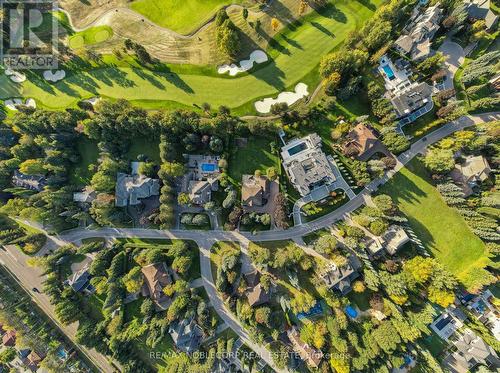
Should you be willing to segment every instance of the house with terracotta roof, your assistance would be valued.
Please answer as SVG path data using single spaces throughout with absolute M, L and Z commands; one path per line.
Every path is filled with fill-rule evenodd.
M 287 331 L 287 335 L 294 349 L 299 355 L 307 364 L 309 366 L 317 369 L 319 365 L 323 356 L 322 350 L 317 350 L 305 343 L 300 339 L 300 332 L 294 327 Z
M 12 347 L 15 345 L 16 341 L 16 331 L 14 330 L 9 330 L 3 335 L 2 340 L 3 345 L 8 347 Z
M 455 184 L 461 188 L 465 197 L 469 196 L 474 193 L 474 189 L 481 183 L 487 180 L 491 172 L 491 169 L 486 159 L 481 155 L 479 156 L 468 156 L 462 164 L 456 164 L 454 169 L 450 172 L 450 176 L 453 180 Z
M 36 372 L 38 369 L 40 364 L 43 360 L 45 357 L 45 355 L 34 351 L 31 351 L 24 361 L 25 364 L 31 371 Z
M 247 288 L 246 295 L 250 306 L 257 306 L 267 302 L 270 300 L 270 293 L 263 288 L 260 282 L 261 275 L 259 271 L 255 270 L 245 274 L 245 280 L 247 284 Z
M 170 271 L 168 269 L 165 263 L 155 263 L 141 268 L 141 270 L 144 276 L 145 282 L 143 286 L 142 292 L 144 296 L 149 296 L 157 308 L 163 310 L 167 309 L 171 302 L 171 298 L 166 295 L 163 291 L 165 287 L 173 283 Z
M 376 153 L 390 154 L 388 150 L 375 134 L 374 131 L 365 125 L 360 123 L 351 130 L 347 136 L 347 140 L 344 146 L 344 155 L 352 156 L 361 161 L 366 161 L 372 157 Z
M 243 208 L 261 207 L 267 204 L 270 194 L 270 183 L 267 177 L 262 176 L 248 175 L 242 175 L 242 185 L 241 189 L 242 199 L 242 204 Z

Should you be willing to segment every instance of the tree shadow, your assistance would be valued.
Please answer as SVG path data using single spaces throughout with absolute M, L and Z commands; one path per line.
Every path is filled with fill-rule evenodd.
M 376 9 L 376 6 L 369 1 L 371 0 L 355 0 L 359 3 L 365 7 L 373 11 L 377 10 Z
M 269 47 L 279 52 L 280 54 L 291 55 L 291 54 L 290 50 L 281 44 L 280 43 L 280 42 L 273 38 L 269 40 Z
M 298 49 L 303 50 L 303 48 L 299 43 L 294 40 L 289 38 L 285 35 L 283 34 L 282 36 L 283 40 L 284 40 L 289 44 L 294 47 Z
M 327 35 L 331 37 L 335 37 L 334 33 L 333 33 L 325 27 L 317 22 L 313 22 L 315 21 L 309 23 L 320 31 Z
M 157 88 L 161 89 L 165 89 L 165 85 L 158 80 L 154 75 L 146 73 L 146 70 L 135 67 L 132 67 L 132 71 L 141 78 L 148 81 L 149 82 L 154 86 Z
M 288 8 L 283 5 L 280 1 L 273 1 L 267 13 L 271 16 L 278 19 L 282 24 L 286 24 L 290 30 L 295 30 L 301 24 L 295 17 Z
M 318 10 L 318 14 L 326 18 L 334 19 L 336 21 L 341 23 L 345 23 L 347 22 L 347 18 L 345 14 L 334 5 L 334 4 L 331 3 L 326 6 Z
M 254 72 L 252 75 L 270 85 L 276 89 L 281 91 L 286 88 L 283 81 L 285 75 L 282 70 L 277 67 L 275 61 L 271 60 L 265 67 Z

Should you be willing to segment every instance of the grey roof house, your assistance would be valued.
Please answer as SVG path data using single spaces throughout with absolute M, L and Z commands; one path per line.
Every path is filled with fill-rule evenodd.
M 498 16 L 493 13 L 490 8 L 490 0 L 463 0 L 467 7 L 467 13 L 470 18 L 478 20 L 485 20 L 485 25 L 488 30 L 492 30 L 498 21 Z
M 450 176 L 453 180 L 462 190 L 465 197 L 469 196 L 474 193 L 474 189 L 478 184 L 487 180 L 491 172 L 491 169 L 486 159 L 482 155 L 478 156 L 468 156 L 462 164 L 456 164 L 454 168 L 450 173 Z
M 468 329 L 453 343 L 457 350 L 449 355 L 444 359 L 444 365 L 451 373 L 465 373 L 470 371 L 478 365 L 484 365 L 488 367 L 493 371 L 497 371 L 500 367 L 500 360 L 497 354 L 493 348 L 484 342 L 484 340 L 478 336 L 471 330 Z
M 43 190 L 46 185 L 47 185 L 45 177 L 42 175 L 28 175 L 20 172 L 16 170 L 12 178 L 12 182 L 15 186 L 39 192 Z
M 255 270 L 245 274 L 245 280 L 247 284 L 247 288 L 246 295 L 250 306 L 257 306 L 267 302 L 270 300 L 270 293 L 264 289 L 260 283 L 260 278 L 261 276 L 259 271 Z
M 412 60 L 418 61 L 428 57 L 434 52 L 431 49 L 431 42 L 435 34 L 439 30 L 442 14 L 442 10 L 436 5 L 426 9 L 423 13 L 419 12 L 415 12 L 413 17 L 403 31 L 405 33 L 399 37 L 395 42 L 394 47 L 401 53 L 410 56 Z
M 218 166 L 219 157 L 214 156 L 196 155 L 184 155 L 187 159 L 187 172 L 184 176 L 182 182 L 182 192 L 187 193 L 192 204 L 200 206 L 211 201 L 212 193 L 213 192 L 218 190 L 218 178 L 220 175 L 220 170 Z
M 466 318 L 465 314 L 461 310 L 454 306 L 450 306 L 437 318 L 430 324 L 430 328 L 442 339 L 446 341 L 453 335 L 454 335 L 457 330 L 463 326 L 463 322 Z
M 361 268 L 361 264 L 357 258 L 352 254 L 348 259 L 346 265 L 339 267 L 333 263 L 330 263 L 323 271 L 318 274 L 319 278 L 323 280 L 329 289 L 330 288 L 339 291 L 343 295 L 349 293 L 351 289 L 351 285 L 352 281 L 359 277 L 359 272 L 357 271 Z
M 137 205 L 141 203 L 140 199 L 144 199 L 153 196 L 159 196 L 160 184 L 159 179 L 153 179 L 148 177 L 136 175 L 128 175 L 124 173 L 117 173 L 117 180 L 115 190 L 115 205 L 118 207 L 123 207 Z
M 66 281 L 67 285 L 71 286 L 75 292 L 85 292 L 92 293 L 95 291 L 94 287 L 90 283 L 91 275 L 88 271 L 88 267 L 86 266 L 80 270 L 72 274 L 72 276 Z
M 293 140 L 282 147 L 281 154 L 283 166 L 292 184 L 299 192 L 301 196 L 305 196 L 315 190 L 333 183 L 336 179 L 330 162 L 324 153 L 321 148 L 321 137 L 314 133 L 303 138 Z M 325 196 L 328 195 L 328 191 Z
M 189 319 L 184 319 L 180 321 L 176 320 L 169 324 L 169 333 L 173 341 L 178 349 L 189 354 L 197 350 L 203 338 L 203 332 L 201 328 L 197 325 L 193 318 Z
M 433 107 L 432 96 L 432 89 L 426 82 L 413 84 L 399 92 L 398 91 L 390 101 L 393 106 L 399 119 L 409 117 L 413 114 L 415 115 L 418 110 L 430 106 L 425 112 L 428 112 Z

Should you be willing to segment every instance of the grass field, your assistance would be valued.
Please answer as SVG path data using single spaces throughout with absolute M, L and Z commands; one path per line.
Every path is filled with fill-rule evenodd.
M 213 67 L 213 74 L 206 75 L 206 67 L 187 67 L 169 66 L 170 72 L 165 68 L 160 71 L 153 71 L 138 67 L 129 66 L 125 63 L 118 65 L 112 63 L 89 67 L 76 66 L 72 68 L 67 67 L 68 78 L 54 84 L 49 84 L 36 74 L 30 74 L 27 81 L 21 86 L 17 85 L 4 76 L 0 76 L 0 99 L 22 96 L 35 98 L 39 106 L 54 109 L 59 109 L 74 105 L 79 100 L 96 96 L 115 99 L 123 98 L 140 103 L 147 99 L 149 104 L 160 108 L 163 101 L 171 107 L 172 100 L 186 106 L 200 105 L 207 101 L 213 108 L 223 105 L 233 108 L 243 107 L 248 112 L 254 112 L 253 102 L 261 97 L 274 96 L 279 92 L 289 89 L 304 79 L 309 84 L 311 92 L 319 81 L 317 69 L 321 57 L 342 43 L 350 32 L 358 28 L 372 15 L 374 7 L 380 5 L 381 0 L 376 0 L 366 5 L 360 2 L 350 2 L 343 0 L 327 8 L 320 14 L 315 12 L 305 17 L 300 24 L 291 25 L 274 39 L 268 52 L 272 58 L 270 62 L 253 73 L 231 78 L 216 75 Z
M 88 185 L 93 174 L 94 173 L 88 169 L 91 164 L 97 165 L 98 156 L 99 152 L 96 143 L 86 137 L 81 137 L 77 143 L 77 148 L 80 155 L 80 162 L 74 166 L 70 173 L 70 180 L 72 184 L 79 186 L 83 186 Z
M 408 218 L 410 225 L 429 251 L 468 288 L 473 287 L 476 276 L 490 261 L 487 257 L 484 243 L 474 235 L 458 212 L 447 206 L 436 189 L 430 182 L 430 178 L 422 163 L 414 159 L 407 167 L 403 169 L 379 191 L 391 196 Z
M 254 174 L 255 170 L 260 170 L 264 176 L 268 167 L 275 167 L 278 173 L 279 171 L 279 157 L 271 152 L 270 145 L 271 140 L 267 138 L 261 138 L 252 136 L 248 138 L 246 146 L 237 148 L 237 150 L 230 159 L 229 166 L 229 175 L 240 184 L 243 173 L 244 174 Z
M 91 27 L 83 31 L 78 32 L 72 35 L 69 39 L 69 46 L 73 49 L 79 49 L 89 45 L 91 45 L 103 42 L 109 39 L 113 36 L 113 31 L 111 27 L 103 25 L 104 26 L 99 26 Z
M 213 16 L 217 10 L 228 4 L 241 3 L 241 0 L 232 1 L 230 0 L 136 0 L 131 3 L 130 7 L 137 12 L 143 15 L 155 23 L 163 27 L 170 29 L 179 33 L 184 34 L 196 29 Z

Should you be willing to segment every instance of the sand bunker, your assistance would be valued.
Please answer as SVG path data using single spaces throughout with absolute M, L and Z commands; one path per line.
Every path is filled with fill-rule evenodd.
M 98 103 L 101 99 L 100 97 L 95 97 L 88 99 L 82 101 L 89 103 L 94 106 L 94 105 Z
M 302 98 L 307 96 L 309 94 L 307 90 L 307 85 L 303 83 L 298 83 L 295 88 L 295 92 L 284 92 L 280 93 L 276 99 L 270 98 L 266 98 L 262 100 L 255 102 L 255 106 L 256 110 L 260 113 L 269 113 L 271 109 L 271 106 L 277 103 L 286 103 L 290 106 Z
M 254 63 L 258 64 L 263 63 L 268 61 L 268 56 L 264 51 L 260 50 L 254 50 L 250 55 L 249 59 L 240 61 L 240 66 L 233 64 L 229 65 L 227 64 L 219 66 L 218 71 L 219 74 L 224 74 L 228 72 L 230 76 L 235 76 L 239 73 L 245 72 L 249 70 L 253 67 Z
M 21 83 L 25 81 L 26 79 L 26 78 L 25 74 L 16 71 L 12 71 L 11 70 L 12 74 L 10 74 L 10 78 L 13 82 L 17 83 Z M 7 75 L 9 75 L 8 73 Z
M 36 108 L 36 104 L 35 100 L 31 98 L 27 99 L 25 103 L 24 104 L 22 99 L 15 98 L 17 99 L 13 99 L 5 100 L 4 102 L 5 108 L 6 106 L 9 110 L 16 111 L 18 110 L 16 106 L 21 105 L 23 105 L 29 107 Z
M 45 80 L 53 82 L 56 82 L 65 78 L 66 74 L 64 70 L 58 70 L 54 72 L 51 71 L 51 70 L 47 70 L 43 72 L 43 76 Z

